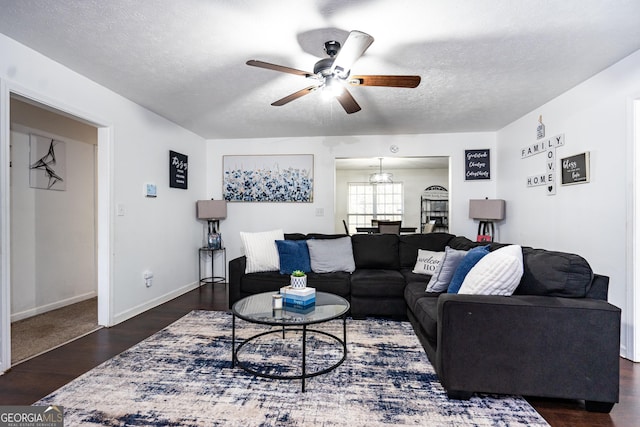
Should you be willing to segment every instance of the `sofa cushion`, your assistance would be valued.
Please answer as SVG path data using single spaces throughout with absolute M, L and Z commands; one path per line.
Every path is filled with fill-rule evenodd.
M 273 272 L 262 272 L 242 275 L 240 286 L 242 295 L 251 294 L 255 294 L 270 291 L 278 292 L 280 288 L 289 284 L 289 276 L 280 274 L 277 270 Z M 314 288 L 318 291 L 336 294 L 344 297 L 348 299 L 350 294 L 350 274 L 345 272 L 338 272 L 318 274 L 311 272 L 307 274 L 307 285 Z
M 326 239 L 334 239 L 348 237 L 348 235 L 344 234 L 334 234 L 314 233 L 310 233 L 306 235 L 306 239 L 321 239 L 319 240 Z
M 327 273 L 340 271 L 349 272 L 354 272 L 355 268 L 351 239 L 348 237 L 343 237 L 332 239 L 310 239 L 306 241 L 309 249 L 310 261 L 312 271 L 316 273 Z
M 448 245 L 449 246 L 454 249 L 468 251 L 473 248 L 479 246 L 486 246 L 488 243 L 475 242 L 469 239 L 464 236 L 454 236 L 450 241 Z
M 394 234 L 359 234 L 351 236 L 353 247 L 353 255 L 355 263 L 357 269 L 381 269 L 398 270 L 400 267 L 398 247 L 399 247 L 399 236 Z
M 316 273 L 312 272 L 307 274 L 307 286 L 312 287 L 321 292 L 327 292 L 342 296 L 347 299 L 349 299 L 351 286 L 350 283 L 350 273 L 346 272 Z
M 400 267 L 413 267 L 416 261 L 417 255 L 417 251 L 420 249 L 429 250 L 439 252 L 444 250 L 450 240 L 454 237 L 452 234 L 436 232 L 436 233 L 417 234 L 399 235 L 399 249 Z
M 466 276 L 458 292 L 460 294 L 500 295 L 507 296 L 511 296 L 520 282 L 523 272 L 522 248 L 518 245 L 509 245 L 491 252 L 478 261 L 478 262 L 469 272 Z
M 246 274 L 242 276 L 240 286 L 242 294 L 255 294 L 270 291 L 277 292 L 280 288 L 289 284 L 288 276 L 282 275 L 277 271 L 273 271 L 269 272 L 261 272 Z
M 466 276 L 477 263 L 485 256 L 489 253 L 488 245 L 474 248 L 468 251 L 456 269 L 449 285 L 447 292 L 450 293 L 457 293 L 461 286 Z
M 415 312 L 415 308 L 417 301 L 421 298 L 432 298 L 437 299 L 441 293 L 429 292 L 425 292 L 424 284 L 417 282 L 407 283 L 404 292 L 404 296 L 407 306 L 412 313 Z
M 442 292 L 447 291 L 452 278 L 458 266 L 468 251 L 453 249 L 447 246 L 443 257 L 442 261 L 436 269 L 428 283 L 426 289 L 429 292 Z
M 280 265 L 279 274 L 286 274 L 290 275 L 293 271 L 298 270 L 304 271 L 306 273 L 311 271 L 310 258 L 307 243 L 305 240 L 277 240 L 275 241 L 278 251 Z
M 351 276 L 351 294 L 355 296 L 378 297 L 388 297 L 403 298 L 405 283 L 404 276 L 399 271 L 395 270 L 367 269 L 357 269 Z
M 412 271 L 417 274 L 429 275 L 429 276 L 433 275 L 441 263 L 444 257 L 445 253 L 443 250 L 438 252 L 420 249 L 418 251 L 418 256 L 413 270 Z
M 524 247 L 523 252 L 524 273 L 520 284 L 513 294 L 584 298 L 589 291 L 593 278 L 593 272 L 587 261 L 578 255 Z
M 284 237 L 286 240 L 306 240 L 307 238 L 308 237 L 304 234 L 300 233 L 286 233 L 285 232 Z
M 423 291 L 431 276 L 427 275 L 414 273 L 411 268 L 401 268 L 400 271 L 404 278 L 406 284 L 413 283 L 418 283 L 423 287 Z
M 283 230 L 278 229 L 276 230 L 252 233 L 246 232 L 240 232 L 240 236 L 246 257 L 246 268 L 245 273 L 261 272 L 266 271 L 279 271 L 280 265 L 278 252 L 275 240 L 284 240 L 284 235 Z
M 437 333 L 438 327 L 437 323 L 438 317 L 438 302 L 439 298 L 435 297 L 424 297 L 426 298 L 421 298 L 416 301 L 413 313 L 425 332 L 429 341 L 433 342 L 437 342 Z M 464 349 L 460 350 L 464 352 Z
M 467 251 L 473 248 L 480 246 L 488 246 L 490 251 L 493 251 L 500 248 L 508 245 L 508 244 L 496 242 L 486 243 L 488 242 L 476 242 L 469 239 L 463 236 L 454 236 L 449 242 L 449 246 L 454 249 L 463 250 Z

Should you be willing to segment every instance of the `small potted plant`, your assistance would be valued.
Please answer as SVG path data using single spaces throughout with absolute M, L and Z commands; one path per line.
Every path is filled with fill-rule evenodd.
M 296 271 L 293 271 L 290 277 L 290 283 L 291 287 L 297 289 L 301 289 L 306 287 L 307 279 L 306 273 L 304 271 L 298 270 L 294 270 Z

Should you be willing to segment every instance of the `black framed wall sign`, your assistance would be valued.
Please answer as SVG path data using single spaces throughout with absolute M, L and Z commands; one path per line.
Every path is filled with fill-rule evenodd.
M 169 151 L 169 163 L 170 185 L 171 188 L 188 189 L 188 156 L 174 151 Z
M 475 150 L 465 150 L 465 180 L 486 180 L 490 179 L 490 149 L 479 149 Z
M 561 159 L 562 185 L 588 183 L 590 178 L 589 176 L 590 172 L 589 170 L 590 166 L 590 157 L 589 152 L 585 152 L 576 155 Z

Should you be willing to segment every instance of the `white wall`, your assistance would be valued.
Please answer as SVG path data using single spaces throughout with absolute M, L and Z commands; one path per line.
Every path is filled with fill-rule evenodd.
M 475 238 L 477 224 L 468 218 L 468 199 L 473 198 L 494 197 L 496 190 L 495 167 L 491 181 L 464 181 L 464 149 L 492 149 L 492 164 L 495 164 L 495 133 L 475 133 L 417 135 L 326 137 L 224 140 L 209 140 L 207 158 L 208 165 L 207 188 L 209 197 L 220 199 L 222 195 L 222 156 L 227 155 L 254 154 L 314 154 L 314 201 L 310 203 L 244 203 L 236 202 L 228 204 L 227 218 L 220 223 L 229 261 L 242 254 L 239 239 L 239 231 L 253 232 L 281 228 L 286 232 L 310 232 L 333 233 L 335 229 L 335 162 L 335 158 L 390 157 L 390 145 L 397 145 L 400 149 L 396 156 L 403 157 L 426 156 L 450 156 L 450 195 L 450 232 Z M 316 208 L 324 209 L 324 216 L 316 216 Z
M 205 197 L 206 177 L 205 144 L 203 139 L 26 47 L 0 34 L 0 78 L 6 88 L 17 88 L 40 101 L 109 129 L 110 140 L 99 142 L 109 144 L 103 151 L 112 153 L 111 162 L 108 166 L 111 193 L 102 195 L 111 206 L 109 216 L 105 221 L 111 222 L 111 252 L 109 256 L 112 285 L 111 295 L 113 323 L 119 322 L 194 287 L 197 281 L 197 249 L 201 244 L 201 225 L 195 218 L 195 200 Z M 189 155 L 189 190 L 169 189 L 168 164 L 170 149 Z M 155 200 L 143 197 L 143 185 L 147 182 L 156 183 L 159 196 Z M 154 272 L 154 285 L 146 289 L 142 275 L 146 269 Z M 125 216 L 116 216 L 115 205 L 119 204 L 124 208 Z M 8 96 L 0 106 L 0 110 L 8 109 Z M 6 158 L 0 168 L 8 168 Z
M 76 141 L 33 130 L 39 135 L 51 137 L 65 142 L 66 163 L 65 192 L 31 188 L 29 184 L 30 142 L 29 133 L 11 131 L 12 158 L 11 179 L 11 320 L 15 321 L 96 296 L 95 221 L 94 209 L 95 201 L 95 146 L 84 142 Z
M 630 357 L 631 301 L 627 299 L 629 283 L 627 272 L 631 267 L 628 263 L 628 198 L 632 197 L 630 186 L 633 165 L 627 160 L 631 98 L 640 98 L 640 55 L 639 51 L 497 132 L 498 150 L 498 197 L 506 199 L 506 220 L 502 228 L 504 240 L 532 246 L 581 254 L 591 265 L 594 271 L 610 277 L 609 301 L 622 309 L 622 337 L 621 354 Z M 587 151 L 591 153 L 591 183 L 568 186 L 557 185 L 557 195 L 547 196 L 543 187 L 526 188 L 526 176 L 544 172 L 545 160 L 539 155 L 521 160 L 520 150 L 536 141 L 536 127 L 539 114 L 543 116 L 547 136 L 564 133 L 565 145 L 557 149 L 557 169 L 561 158 Z
M 403 226 L 410 227 L 416 227 L 418 232 L 420 231 L 421 196 L 425 188 L 431 185 L 440 185 L 449 189 L 449 174 L 448 169 L 390 169 L 382 167 L 384 171 L 392 173 L 394 182 L 403 182 L 404 202 Z M 335 225 L 335 231 L 341 233 L 345 230 L 341 220 L 347 220 L 348 206 L 348 183 L 360 183 L 369 181 L 369 177 L 374 171 L 370 169 L 358 170 L 336 170 Z

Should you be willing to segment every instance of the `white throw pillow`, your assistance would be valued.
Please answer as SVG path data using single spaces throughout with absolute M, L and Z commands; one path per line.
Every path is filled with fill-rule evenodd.
M 246 258 L 246 266 L 245 273 L 250 273 L 268 271 L 279 271 L 280 264 L 278 250 L 275 240 L 284 240 L 284 234 L 282 229 L 254 233 L 240 232 L 240 236 Z
M 444 258 L 445 252 L 438 252 L 420 249 L 418 249 L 418 253 L 416 263 L 412 272 L 417 274 L 434 275 L 438 267 Z
M 523 275 L 523 259 L 521 246 L 517 245 L 509 245 L 496 250 L 483 257 L 469 272 L 465 278 L 458 293 L 463 294 L 494 295 L 500 295 L 511 296 L 519 284 Z
M 453 249 L 446 245 L 443 258 L 433 274 L 426 288 L 426 292 L 443 292 L 447 291 L 450 282 L 458 266 L 468 251 Z

